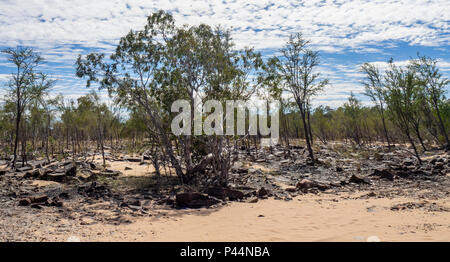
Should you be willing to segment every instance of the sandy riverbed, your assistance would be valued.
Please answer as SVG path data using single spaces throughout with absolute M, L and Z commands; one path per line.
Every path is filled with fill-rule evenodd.
M 247 203 L 231 203 L 217 210 L 204 209 L 196 210 L 168 210 L 166 216 L 157 219 L 151 217 L 139 218 L 130 224 L 110 225 L 94 224 L 86 227 L 82 230 L 84 237 L 80 237 L 81 241 L 367 241 L 367 237 L 376 236 L 382 241 L 450 241 L 450 212 L 433 212 L 422 208 L 394 211 L 390 209 L 393 205 L 411 202 L 416 200 L 402 198 L 396 199 L 361 199 L 357 197 L 317 196 L 301 196 L 291 201 L 283 201 L 270 199 L 251 204 Z M 445 208 L 450 208 L 448 198 L 438 201 L 429 202 Z

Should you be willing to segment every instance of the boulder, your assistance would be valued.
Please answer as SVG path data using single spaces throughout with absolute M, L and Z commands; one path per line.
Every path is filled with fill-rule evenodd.
M 38 169 L 34 169 L 36 170 L 29 171 L 25 173 L 24 178 L 36 178 L 40 176 L 40 173 Z
M 41 195 L 39 196 L 32 196 L 20 199 L 19 202 L 19 206 L 28 206 L 32 204 L 46 204 L 48 201 L 48 196 L 46 195 Z
M 258 197 L 264 197 L 268 195 L 269 195 L 269 191 L 267 190 L 263 187 L 261 187 L 258 191 L 257 193 Z
M 216 199 L 209 196 L 208 195 L 195 192 L 190 192 L 188 193 L 181 193 L 176 195 L 176 205 L 179 207 L 196 208 L 209 207 L 218 203 L 220 202 Z
M 44 176 L 46 177 L 43 177 L 45 180 L 57 182 L 62 182 L 64 181 L 66 177 L 65 173 L 49 173 Z
M 211 187 L 206 190 L 205 193 L 211 196 L 224 200 L 228 197 L 231 201 L 239 200 L 244 198 L 244 193 L 243 193 L 240 191 L 232 189 L 217 186 L 215 187 Z
M 64 170 L 65 175 L 68 176 L 74 176 L 72 177 L 76 176 L 77 168 L 77 167 L 75 163 L 71 163 L 67 165 L 65 165 Z
M 356 175 L 352 175 L 350 179 L 349 180 L 350 183 L 363 184 L 371 184 L 370 179 L 366 177 L 360 177 Z
M 316 188 L 320 190 L 325 190 L 329 188 L 329 186 L 325 185 L 325 184 L 307 179 L 302 179 L 301 181 L 297 183 L 296 187 L 298 188 L 296 189 L 306 190 L 312 188 Z
M 390 170 L 386 169 L 375 169 L 370 176 L 376 176 L 381 178 L 382 179 L 386 179 L 392 181 L 393 181 L 395 176 L 394 175 Z

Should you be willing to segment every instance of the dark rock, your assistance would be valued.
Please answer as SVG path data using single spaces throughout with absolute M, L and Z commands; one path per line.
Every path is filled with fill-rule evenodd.
M 76 176 L 77 168 L 77 167 L 75 163 L 71 163 L 67 165 L 66 164 L 64 170 L 65 170 L 64 172 L 66 176 L 74 176 L 72 177 Z
M 48 200 L 48 196 L 46 195 L 42 195 L 38 196 L 35 196 L 30 199 L 32 199 L 32 203 L 42 203 L 47 201 Z
M 261 187 L 258 191 L 257 193 L 258 197 L 264 197 L 268 195 L 269 195 L 268 189 L 267 191 L 264 187 Z
M 51 206 L 57 207 L 61 207 L 63 206 L 63 202 L 57 197 L 53 197 L 51 201 L 50 201 L 47 203 Z
M 45 180 L 57 182 L 62 182 L 64 181 L 66 177 L 65 173 L 50 173 L 44 176 Z
M 99 176 L 112 177 L 117 177 L 121 175 L 122 173 L 120 171 L 106 170 L 103 172 L 98 173 Z
M 209 207 L 218 203 L 220 202 L 216 199 L 204 194 L 192 192 L 188 193 L 181 193 L 176 195 L 176 204 L 178 207 L 197 208 L 205 207 Z
M 22 198 L 24 199 L 20 199 L 19 202 L 19 206 L 29 206 L 32 202 L 30 198 Z
M 291 187 L 287 188 L 286 187 L 285 191 L 293 193 L 297 191 L 297 188 Z
M 61 192 L 59 195 L 60 198 L 68 199 L 69 198 L 69 194 L 66 192 Z
M 133 169 L 129 167 L 125 167 L 124 169 L 125 171 L 130 170 L 131 170 Z
M 97 168 L 96 164 L 92 162 L 89 163 L 89 168 L 93 170 L 96 170 Z
M 245 202 L 250 203 L 257 203 L 258 202 L 258 198 L 257 197 L 254 197 L 250 198 Z
M 324 190 L 329 189 L 329 186 L 319 182 L 310 180 L 308 179 L 302 179 L 301 181 L 297 183 L 296 187 L 304 191 L 308 189 L 315 188 L 316 188 L 323 191 Z
M 48 196 L 46 195 L 41 195 L 39 196 L 32 196 L 20 199 L 19 202 L 19 206 L 28 206 L 32 204 L 41 204 L 39 205 L 45 204 L 48 200 Z
M 141 158 L 126 157 L 124 157 L 124 160 L 130 162 L 137 162 L 137 163 L 141 162 Z
M 97 199 L 102 198 L 109 197 L 112 195 L 110 191 L 106 186 L 106 185 L 101 184 L 97 184 L 96 180 L 93 182 L 89 182 L 78 187 L 78 193 L 79 193 L 83 195 Z
M 336 166 L 336 172 L 342 172 L 343 170 L 344 169 L 340 166 Z
M 6 174 L 7 172 L 7 170 L 0 170 L 0 176 L 2 176 Z
M 214 197 L 224 200 L 228 197 L 231 201 L 239 200 L 244 198 L 244 193 L 238 190 L 231 189 L 217 186 L 216 187 L 212 187 L 207 189 L 205 192 L 207 194 Z
M 411 159 L 405 159 L 402 164 L 404 166 L 410 166 L 414 165 L 414 161 Z
M 38 169 L 34 169 L 36 170 L 29 171 L 25 173 L 24 178 L 36 178 L 40 176 L 40 173 Z
M 31 204 L 30 207 L 33 208 L 38 209 L 42 209 L 42 207 L 43 203 L 34 203 L 36 204 Z
M 17 168 L 16 170 L 19 172 L 24 172 L 31 171 L 33 168 L 30 166 L 24 166 L 26 167 Z
M 394 175 L 390 170 L 386 169 L 376 169 L 368 176 L 376 176 L 381 178 L 382 179 L 386 179 L 392 181 L 394 181 Z
M 363 178 L 356 175 L 352 175 L 350 179 L 349 178 L 349 182 L 359 184 L 371 184 L 370 180 L 368 179 L 370 178 L 364 177 Z

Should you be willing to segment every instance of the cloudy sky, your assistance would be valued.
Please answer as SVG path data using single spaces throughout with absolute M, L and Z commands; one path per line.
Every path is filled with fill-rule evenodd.
M 302 32 L 312 43 L 314 48 L 320 52 L 322 64 L 320 70 L 322 74 L 330 79 L 331 85 L 313 102 L 317 105 L 324 104 L 334 106 L 341 105 L 352 91 L 358 94 L 362 92 L 361 76 L 357 68 L 364 62 L 375 62 L 382 66 L 391 57 L 401 63 L 418 52 L 439 59 L 439 64 L 445 76 L 450 77 L 450 0 L 367 0 L 363 1 L 335 0 L 309 0 L 305 1 L 277 0 L 240 1 L 210 0 L 125 0 L 121 1 L 105 0 L 0 0 L 0 48 L 14 47 L 19 45 L 33 47 L 39 50 L 48 62 L 40 68 L 58 80 L 53 92 L 63 94 L 68 98 L 75 98 L 88 92 L 83 81 L 75 77 L 74 63 L 77 55 L 97 51 L 109 53 L 113 50 L 119 39 L 131 29 L 141 29 L 146 21 L 146 16 L 159 9 L 165 10 L 171 13 L 179 24 L 219 24 L 233 29 L 233 38 L 237 47 L 252 46 L 267 56 L 275 54 L 291 33 Z M 0 92 L 13 69 L 2 54 L 0 58 Z

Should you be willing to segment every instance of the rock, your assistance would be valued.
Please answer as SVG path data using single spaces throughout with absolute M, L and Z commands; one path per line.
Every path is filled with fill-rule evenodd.
M 19 206 L 28 206 L 32 204 L 41 204 L 39 205 L 45 204 L 48 200 L 48 196 L 46 195 L 42 195 L 40 196 L 32 196 L 20 199 L 19 202 Z M 35 208 L 37 208 L 36 206 Z
M 63 206 L 63 202 L 57 197 L 53 197 L 51 201 L 48 202 L 50 206 L 61 207 Z
M 264 197 L 268 195 L 269 195 L 268 189 L 267 191 L 264 187 L 261 187 L 258 191 L 257 193 L 258 197 Z
M 26 172 L 24 176 L 24 178 L 36 178 L 40 176 L 40 171 L 38 169 L 34 169 L 36 170 Z
M 36 204 L 31 204 L 30 207 L 33 208 L 38 209 L 42 209 L 42 203 L 34 203 Z
M 43 168 L 39 169 L 39 177 L 44 177 L 49 174 L 53 172 L 53 170 L 46 168 Z
M 436 162 L 434 166 L 434 170 L 435 169 L 441 170 L 444 169 L 444 163 L 442 162 Z
M 64 169 L 66 170 L 64 172 L 66 176 L 76 176 L 77 168 L 76 164 L 72 163 L 71 163 L 67 165 L 66 165 Z
M 96 174 L 100 176 L 111 177 L 117 177 L 121 175 L 122 173 L 120 171 L 106 170 L 107 171 L 96 173 Z
M 49 163 L 45 160 L 34 160 L 32 161 L 28 161 L 28 165 L 29 165 L 34 169 L 36 169 L 41 168 L 47 164 Z
M 0 170 L 0 176 L 2 176 L 6 174 L 7 172 L 7 170 Z
M 340 166 L 336 166 L 336 170 L 335 168 L 336 172 L 342 172 L 343 170 L 344 169 Z
M 124 160 L 130 162 L 137 162 L 137 163 L 141 162 L 141 158 L 126 157 L 124 157 Z
M 77 173 L 77 178 L 78 178 L 82 181 L 87 182 L 94 181 L 96 179 L 96 175 L 89 170 L 82 170 L 81 172 Z
M 243 199 L 244 197 L 244 193 L 240 191 L 231 189 L 227 189 L 227 193 L 229 200 L 233 201 Z
M 129 167 L 125 167 L 124 170 L 126 171 L 131 170 L 133 169 Z
M 244 198 L 244 193 L 243 193 L 240 191 L 232 189 L 216 186 L 217 187 L 212 187 L 207 189 L 205 193 L 206 193 L 211 196 L 224 200 L 228 197 L 231 201 L 239 200 Z
M 85 184 L 78 186 L 78 193 L 97 199 L 106 197 L 110 197 L 112 195 L 109 189 L 106 185 L 101 184 L 97 184 L 96 180 L 93 182 L 89 182 Z
M 45 180 L 53 181 L 58 182 L 62 182 L 64 181 L 66 177 L 65 173 L 50 173 L 45 176 Z
M 24 199 L 20 199 L 19 202 L 19 206 L 29 206 L 32 202 L 30 198 L 22 198 Z
M 297 191 L 297 188 L 291 187 L 287 188 L 284 190 L 291 193 L 293 193 Z
M 243 168 L 239 168 L 235 170 L 236 173 L 241 174 L 247 174 L 249 172 L 248 169 Z
M 209 207 L 215 204 L 219 203 L 219 201 L 218 200 L 208 196 L 208 195 L 203 194 L 194 192 L 191 192 L 187 193 L 181 193 L 176 195 L 176 204 L 178 207 L 197 208 L 205 207 Z
M 364 183 L 365 184 L 371 184 L 370 180 L 366 177 L 364 177 L 362 178 L 356 175 L 352 175 L 350 179 L 349 178 L 349 182 L 355 183 L 358 184 Z
M 314 181 L 312 181 L 308 179 L 303 179 L 299 182 L 298 182 L 296 187 L 299 189 L 306 190 L 312 188 L 317 188 L 320 190 L 325 190 L 329 188 L 330 187 L 322 183 Z
M 32 203 L 43 203 L 47 201 L 48 200 L 48 196 L 46 195 L 39 195 L 41 196 L 37 196 L 30 198 L 32 199 Z
M 387 169 L 375 169 L 372 174 L 368 175 L 371 176 L 375 176 L 379 177 L 383 179 L 387 179 L 391 181 L 394 181 L 394 174 Z
M 257 197 L 253 197 L 246 200 L 248 201 L 245 202 L 250 203 L 257 203 L 258 202 L 258 198 Z
M 93 170 L 96 170 L 97 168 L 96 164 L 92 162 L 89 162 L 89 168 Z
M 33 168 L 30 166 L 24 166 L 26 167 L 17 168 L 16 170 L 19 172 L 24 172 L 31 171 Z
M 402 165 L 407 167 L 410 166 L 414 165 L 414 161 L 413 160 L 408 158 L 409 159 L 405 159 L 402 164 Z

